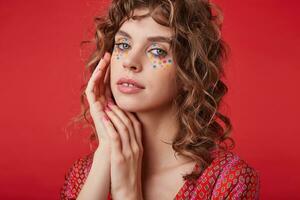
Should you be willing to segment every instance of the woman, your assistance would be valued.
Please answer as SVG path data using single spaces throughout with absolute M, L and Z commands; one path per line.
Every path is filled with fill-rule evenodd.
M 113 0 L 107 16 L 97 18 L 96 49 L 88 64 L 91 74 L 82 97 L 88 101 L 88 107 L 83 110 L 83 115 L 88 122 L 86 114 L 90 114 L 95 128 L 94 137 L 100 141 L 97 149 L 89 155 L 76 161 L 69 171 L 61 191 L 61 199 L 137 199 L 258 199 L 259 187 L 259 173 L 229 149 L 234 146 L 234 142 L 229 136 L 232 127 L 229 118 L 219 112 L 220 103 L 228 88 L 220 79 L 224 75 L 223 66 L 227 51 L 220 35 L 221 17 L 220 12 L 213 16 L 213 4 L 205 0 Z M 231 141 L 232 145 L 228 146 L 225 141 Z M 220 126 L 222 121 L 226 127 Z

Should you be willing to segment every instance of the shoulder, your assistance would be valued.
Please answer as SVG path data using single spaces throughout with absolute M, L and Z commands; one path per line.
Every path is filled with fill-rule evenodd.
M 62 200 L 76 199 L 87 177 L 91 167 L 93 161 L 93 157 L 94 153 L 91 153 L 87 155 L 78 159 L 74 162 L 73 163 L 66 173 L 65 176 L 64 182 L 60 192 L 60 196 Z
M 224 151 L 222 152 L 218 152 L 214 154 L 214 159 L 210 166 L 206 168 L 202 175 L 200 177 L 197 183 L 199 188 L 204 188 L 203 195 L 205 195 L 205 189 L 210 190 L 211 194 L 211 199 L 250 199 L 258 199 L 260 181 L 259 177 L 259 172 L 249 165 L 246 161 L 241 158 L 236 154 L 230 151 Z

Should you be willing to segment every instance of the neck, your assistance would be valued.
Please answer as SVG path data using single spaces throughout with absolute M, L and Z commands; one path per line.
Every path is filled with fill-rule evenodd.
M 159 171 L 163 171 L 173 167 L 180 163 L 182 158 L 174 155 L 175 152 L 172 148 L 172 142 L 175 136 L 179 130 L 179 123 L 175 113 L 176 110 L 171 106 L 161 108 L 147 112 L 140 113 L 136 113 L 137 116 L 142 124 L 143 129 L 142 132 L 142 140 L 144 152 L 143 155 L 143 173 L 155 173 Z

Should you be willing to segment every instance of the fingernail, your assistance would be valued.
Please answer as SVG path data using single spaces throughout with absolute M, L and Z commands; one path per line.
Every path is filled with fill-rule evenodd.
M 111 111 L 111 107 L 110 109 L 109 105 L 106 105 L 105 107 L 105 111 Z
M 101 59 L 103 59 L 105 57 L 106 53 L 107 52 L 105 52 Z
M 108 60 L 109 56 L 109 53 L 107 52 L 106 51 L 103 57 L 103 59 Z
M 107 106 L 108 102 L 109 101 L 105 101 L 104 104 L 104 108 Z
M 111 106 L 115 105 L 113 100 L 109 98 L 108 101 L 108 105 Z

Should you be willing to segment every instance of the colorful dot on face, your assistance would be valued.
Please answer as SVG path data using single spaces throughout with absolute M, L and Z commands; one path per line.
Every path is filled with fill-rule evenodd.
M 117 60 L 121 60 L 120 59 L 128 57 L 128 53 L 127 52 L 123 52 L 119 50 L 117 50 L 113 52 L 113 57 L 117 59 Z
M 171 58 L 162 58 L 156 57 L 152 55 L 150 54 L 152 53 L 148 53 L 148 55 L 147 55 L 149 59 L 152 64 L 152 67 L 155 68 L 159 68 L 170 67 L 172 62 Z
M 154 59 L 150 59 L 151 64 L 152 62 L 152 67 L 155 68 L 161 68 L 170 67 L 172 66 L 171 62 L 172 64 L 172 60 L 171 59 L 157 60 L 160 58 L 152 58 Z
M 126 49 L 124 50 L 118 49 L 120 48 L 116 45 L 114 48 L 113 53 L 113 55 L 112 55 L 115 59 L 120 60 L 120 59 L 128 57 L 128 53 Z M 121 38 L 123 39 L 119 39 L 116 43 L 126 43 L 128 44 L 127 40 L 128 42 L 128 39 L 126 38 Z
M 153 55 L 154 54 L 150 52 L 146 52 L 146 55 L 149 59 L 151 63 L 153 68 L 157 68 L 170 67 L 172 62 L 172 59 L 171 58 L 167 58 L 170 56 L 165 57 L 161 56 L 157 56 Z M 150 46 L 153 48 L 157 48 L 159 45 L 155 43 Z

